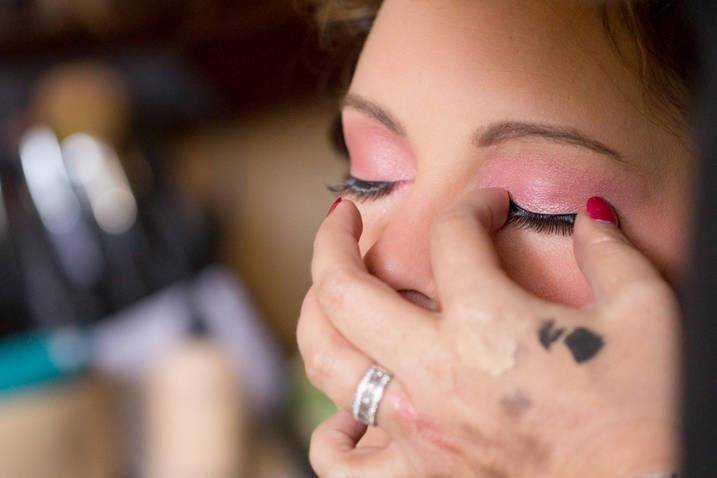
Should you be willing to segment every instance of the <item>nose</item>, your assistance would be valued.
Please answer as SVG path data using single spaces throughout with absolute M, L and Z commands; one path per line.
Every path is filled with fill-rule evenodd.
M 433 311 L 441 310 L 432 272 L 429 249 L 430 215 L 425 212 L 403 210 L 388 222 L 374 243 L 367 251 L 364 258 L 368 270 L 398 292 L 406 299 L 423 308 Z

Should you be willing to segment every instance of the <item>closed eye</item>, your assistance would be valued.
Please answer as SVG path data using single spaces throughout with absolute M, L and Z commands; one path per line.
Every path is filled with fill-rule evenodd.
M 508 219 L 506 224 L 515 227 L 545 234 L 569 236 L 573 231 L 576 214 L 547 214 L 532 212 L 520 206 L 511 200 Z M 347 195 L 359 202 L 366 202 L 381 199 L 391 194 L 400 182 L 382 181 L 367 181 L 348 175 L 342 183 L 327 187 L 330 191 L 342 195 Z M 334 148 L 338 152 L 346 159 L 348 155 L 341 122 L 341 115 L 338 115 L 332 126 L 330 134 Z
M 576 214 L 548 214 L 532 212 L 520 206 L 511 199 L 507 225 L 544 234 L 568 236 L 572 234 L 576 217 Z M 367 181 L 349 175 L 342 183 L 327 188 L 332 192 L 349 196 L 360 202 L 378 200 L 391 194 L 399 182 L 376 181 Z
M 506 224 L 523 229 L 528 229 L 539 233 L 568 236 L 572 234 L 576 217 L 576 214 L 546 214 L 529 211 L 523 208 L 511 200 L 508 219 Z
M 376 200 L 389 195 L 400 182 L 374 181 L 367 181 L 359 179 L 349 175 L 342 183 L 327 188 L 334 193 L 348 195 L 360 202 Z

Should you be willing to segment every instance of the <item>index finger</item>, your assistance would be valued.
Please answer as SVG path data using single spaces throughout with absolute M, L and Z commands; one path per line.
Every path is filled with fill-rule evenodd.
M 345 263 L 362 271 L 366 271 L 365 265 L 361 257 L 358 242 L 363 231 L 363 224 L 361 216 L 357 208 L 352 202 L 339 199 L 333 204 L 329 214 L 320 227 L 314 241 L 314 254 L 311 265 L 311 273 L 314 284 L 327 269 L 333 265 Z
M 380 364 L 397 373 L 414 370 L 417 361 L 425 359 L 429 354 L 424 345 L 435 341 L 436 322 L 427 312 L 404 298 L 387 284 L 367 271 L 358 246 L 358 240 L 361 230 L 359 213 L 355 205 L 349 201 L 343 201 L 323 223 L 317 234 L 312 265 L 312 276 L 319 304 L 323 312 L 341 334 L 358 349 Z
M 493 244 L 493 234 L 504 225 L 508 214 L 509 198 L 506 190 L 495 188 L 486 188 L 471 193 L 470 197 L 448 210 L 434 222 L 431 232 L 431 261 L 434 275 L 443 307 L 450 308 L 452 304 L 460 303 L 468 297 L 484 296 L 499 287 L 506 287 L 511 282 L 501 267 L 500 260 Z

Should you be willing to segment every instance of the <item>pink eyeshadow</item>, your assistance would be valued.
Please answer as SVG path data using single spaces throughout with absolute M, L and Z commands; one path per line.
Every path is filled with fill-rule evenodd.
M 414 179 L 416 172 L 416 163 L 415 158 L 406 139 L 382 126 L 375 125 L 370 121 L 354 115 L 344 114 L 344 135 L 351 158 L 351 174 L 361 179 L 372 181 L 401 181 Z
M 571 165 L 568 157 L 563 160 L 553 159 L 549 162 L 532 158 L 515 159 L 511 158 L 501 158 L 489 162 L 477 172 L 476 179 L 478 187 L 500 187 L 508 190 L 513 200 L 521 206 L 533 212 L 552 214 L 574 213 L 585 206 L 587 199 L 593 196 L 603 196 L 615 204 L 623 203 L 639 191 L 639 186 L 629 179 L 628 175 L 616 168 L 599 168 L 599 163 L 586 164 L 582 161 L 574 161 Z

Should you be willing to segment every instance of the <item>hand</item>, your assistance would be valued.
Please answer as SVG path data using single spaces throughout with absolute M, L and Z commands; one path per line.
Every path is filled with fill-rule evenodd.
M 491 237 L 506 222 L 508 203 L 506 191 L 483 188 L 436 220 L 431 235 L 431 259 L 441 306 L 440 313 L 429 312 L 409 302 L 366 270 L 357 243 L 363 229 L 359 212 L 351 202 L 343 201 L 321 226 L 316 238 L 312 269 L 313 285 L 303 304 L 298 332 L 299 345 L 311 382 L 329 396 L 342 411 L 319 427 L 312 437 L 310 459 L 320 477 L 552 477 L 636 477 L 643 473 L 676 470 L 676 412 L 679 363 L 679 314 L 672 291 L 652 265 L 628 241 L 614 224 L 591 219 L 584 210 L 578 214 L 574 231 L 574 252 L 580 267 L 592 289 L 595 303 L 580 310 L 540 300 L 513 282 L 501 268 Z M 390 443 L 379 447 L 355 447 L 367 428 L 355 422 L 349 413 L 358 381 L 374 362 L 395 373 L 378 410 L 377 424 L 390 436 Z

